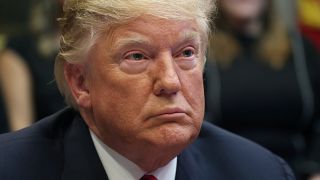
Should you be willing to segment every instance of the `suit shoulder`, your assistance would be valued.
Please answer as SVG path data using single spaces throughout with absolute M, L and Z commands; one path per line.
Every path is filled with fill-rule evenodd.
M 271 152 L 260 145 L 257 144 L 245 138 L 228 131 L 207 122 L 204 122 L 202 126 L 201 131 L 197 140 L 198 145 L 199 145 L 203 144 L 200 142 L 212 142 L 210 143 L 202 143 L 207 146 L 215 145 L 215 147 L 227 148 L 227 149 L 231 148 L 232 149 L 236 147 L 237 151 L 241 150 L 246 151 L 255 151 L 270 154 Z
M 70 109 L 65 109 L 43 119 L 31 126 L 22 130 L 6 134 L 0 135 L 0 179 L 33 179 L 39 175 L 34 171 L 40 171 L 45 172 L 42 174 L 60 174 L 51 172 L 60 172 L 60 165 L 64 158 L 61 155 L 62 147 L 61 149 L 64 133 L 74 118 L 75 113 Z M 56 179 L 55 177 L 51 177 L 52 179 Z M 44 179 L 39 177 L 38 179 Z M 49 162 L 51 163 L 44 163 Z
M 287 179 L 295 179 L 290 168 L 282 159 L 263 147 L 251 141 L 204 121 L 201 131 L 197 140 L 192 144 L 190 148 L 194 155 L 198 157 L 198 160 L 204 162 L 203 165 L 209 172 L 216 171 L 218 168 L 220 172 L 232 174 L 229 179 L 253 179 L 269 179 L 272 177 L 276 177 L 271 179 L 281 179 L 280 177 Z
M 0 136 L 0 149 L 15 143 L 26 141 L 31 142 L 29 141 L 36 140 L 37 138 L 48 139 L 52 139 L 60 135 L 60 132 L 63 132 L 62 128 L 66 128 L 71 121 L 74 117 L 75 116 L 75 112 L 71 109 L 70 108 L 66 108 L 39 121 L 31 126 L 18 131 L 2 134 Z

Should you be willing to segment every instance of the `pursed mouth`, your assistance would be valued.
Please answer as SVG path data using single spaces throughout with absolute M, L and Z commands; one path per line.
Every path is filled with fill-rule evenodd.
M 186 111 L 183 110 L 179 108 L 170 108 L 162 110 L 157 113 L 156 113 L 149 118 L 160 117 L 169 117 L 167 118 L 174 117 L 183 116 L 187 114 Z

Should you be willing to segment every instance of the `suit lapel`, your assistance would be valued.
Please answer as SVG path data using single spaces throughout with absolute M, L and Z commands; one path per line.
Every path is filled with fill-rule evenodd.
M 88 128 L 85 123 L 78 114 L 72 122 L 72 124 L 65 134 L 64 142 L 64 164 L 62 178 L 64 180 L 76 179 L 79 180 L 86 180 L 90 179 L 97 180 L 108 180 L 108 178 L 98 155 L 92 141 Z
M 176 178 L 174 179 L 179 180 L 189 180 L 202 179 L 206 179 L 205 176 L 204 170 L 202 168 L 201 170 L 201 165 L 199 163 L 196 158 L 198 156 L 192 151 L 191 147 L 189 147 L 181 153 L 178 157 L 177 167 Z

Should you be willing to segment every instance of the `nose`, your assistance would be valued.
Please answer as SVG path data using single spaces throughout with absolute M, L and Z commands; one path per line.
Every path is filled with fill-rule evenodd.
M 155 77 L 154 90 L 154 94 L 158 96 L 163 95 L 171 95 L 175 94 L 181 90 L 181 84 L 179 76 L 179 68 L 175 63 L 171 55 L 164 55 L 164 57 L 158 59 L 158 61 L 156 64 L 156 71 L 154 72 Z

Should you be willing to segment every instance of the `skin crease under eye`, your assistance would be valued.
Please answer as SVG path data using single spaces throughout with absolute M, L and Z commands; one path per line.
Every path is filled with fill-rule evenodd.
M 188 57 L 183 57 L 178 60 L 176 62 L 181 69 L 186 70 L 190 70 L 194 68 L 197 64 L 197 62 L 199 59 L 195 57 L 192 58 Z M 184 59 L 187 58 L 188 58 L 188 60 Z M 184 60 L 181 60 L 182 59 Z
M 137 60 L 132 59 L 128 60 L 125 60 L 120 63 L 120 69 L 124 72 L 130 74 L 137 74 L 141 73 L 146 70 L 148 66 L 150 63 L 150 61 L 145 59 Z
M 126 53 L 120 63 L 120 69 L 122 69 L 122 71 L 127 73 L 130 74 L 137 74 L 141 73 L 146 70 L 150 62 L 148 57 L 144 55 L 144 53 L 137 51 L 131 51 L 133 52 Z

